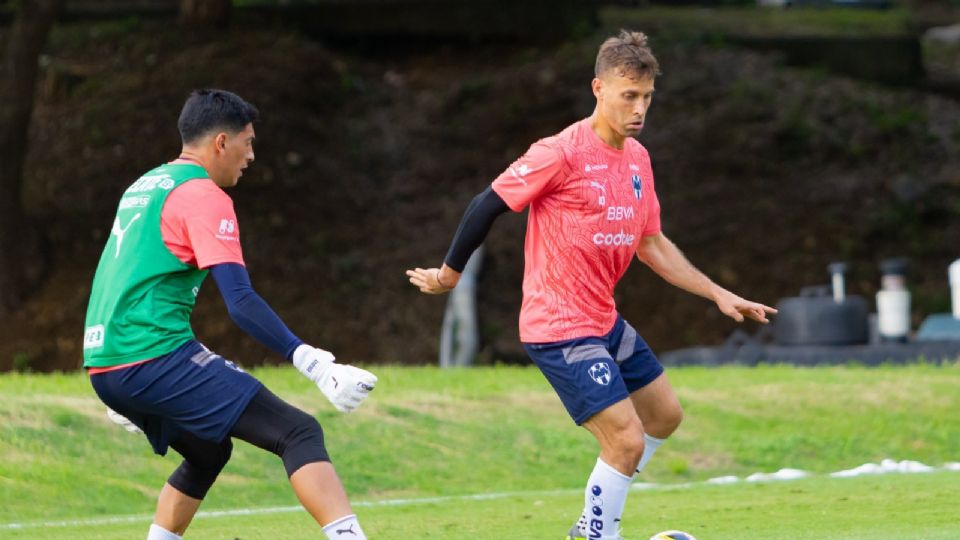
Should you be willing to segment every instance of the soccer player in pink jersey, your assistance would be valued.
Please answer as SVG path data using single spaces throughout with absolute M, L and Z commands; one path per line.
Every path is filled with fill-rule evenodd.
M 600 455 L 586 485 L 582 515 L 567 534 L 566 539 L 621 539 L 619 526 L 629 486 L 660 445 L 675 431 L 682 419 L 682 409 L 661 364 L 638 333 L 617 312 L 612 291 L 635 256 L 671 284 L 715 302 L 721 312 L 741 323 L 745 317 L 765 324 L 772 307 L 746 300 L 718 285 L 693 266 L 661 230 L 660 212 L 649 155 L 635 138 L 643 130 L 660 67 L 643 33 L 623 31 L 603 43 L 598 53 L 592 87 L 597 103 L 592 115 L 536 143 L 469 204 L 441 268 L 407 270 L 408 280 L 426 294 L 443 294 L 456 286 L 469 255 L 481 244 L 496 217 L 509 210 L 530 209 L 524 250 L 525 266 L 519 334 L 526 350 L 556 391 L 573 420 L 591 432 L 600 444 Z

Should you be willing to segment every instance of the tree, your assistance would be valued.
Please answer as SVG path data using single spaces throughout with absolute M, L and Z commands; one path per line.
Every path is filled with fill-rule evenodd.
M 179 21 L 181 25 L 193 27 L 224 27 L 228 22 L 232 4 L 232 0 L 180 0 L 180 4 Z
M 28 130 L 33 109 L 38 71 L 38 61 L 53 23 L 63 6 L 65 0 L 23 0 L 14 4 L 17 8 L 4 59 L 3 72 L 0 82 L 0 317 L 7 315 L 20 304 L 45 273 L 47 263 L 42 247 L 43 233 L 27 216 L 21 200 L 23 164 L 26 155 Z

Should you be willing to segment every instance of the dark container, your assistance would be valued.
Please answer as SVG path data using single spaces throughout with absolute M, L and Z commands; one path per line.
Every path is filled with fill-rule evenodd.
M 867 303 L 863 297 L 854 295 L 848 296 L 841 302 L 837 302 L 830 296 L 823 295 L 824 289 L 811 294 L 781 299 L 777 305 L 778 312 L 774 324 L 774 336 L 777 344 L 793 346 L 806 345 L 845 345 L 868 343 L 868 314 Z

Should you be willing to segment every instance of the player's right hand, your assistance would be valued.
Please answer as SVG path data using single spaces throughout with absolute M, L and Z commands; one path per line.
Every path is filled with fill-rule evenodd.
M 368 396 L 375 386 L 378 378 L 368 371 L 349 365 L 337 364 L 333 355 L 328 351 L 302 344 L 293 352 L 293 363 L 302 374 L 314 382 L 335 408 L 342 412 L 350 412 L 357 408 Z
M 448 276 L 443 282 L 440 275 L 443 270 L 442 268 L 428 268 L 430 269 L 417 268 L 405 271 L 410 283 L 419 289 L 422 293 L 438 295 L 448 292 L 454 288 L 459 280 L 459 273 L 455 272 L 444 265 L 448 270 Z M 453 276 L 452 280 L 449 276 Z
M 107 415 L 110 420 L 119 425 L 129 432 L 134 433 L 143 433 L 138 426 L 122 415 L 107 407 Z

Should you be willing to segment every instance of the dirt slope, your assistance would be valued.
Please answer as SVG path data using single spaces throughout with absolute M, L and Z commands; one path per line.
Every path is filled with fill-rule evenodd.
M 29 207 L 48 230 L 55 271 L 30 304 L 0 327 L 0 368 L 69 369 L 78 366 L 87 289 L 120 193 L 136 176 L 179 151 L 175 122 L 183 98 L 192 87 L 215 86 L 237 91 L 261 108 L 256 162 L 232 192 L 241 224 L 245 256 L 256 288 L 302 338 L 334 351 L 342 360 L 424 364 L 435 360 L 443 299 L 421 296 L 404 280 L 406 267 L 439 264 L 467 201 L 534 141 L 592 112 L 589 84 L 597 38 L 557 47 L 486 44 L 407 47 L 386 40 L 376 53 L 315 43 L 301 37 L 245 28 L 206 38 L 187 38 L 159 23 L 129 23 L 91 35 L 90 27 L 63 28 L 54 39 L 51 57 L 59 75 L 50 78 L 32 130 L 27 172 Z M 872 295 L 878 281 L 874 264 L 882 255 L 910 255 L 917 316 L 947 309 L 946 263 L 960 255 L 960 105 L 942 98 L 780 67 L 776 56 L 726 49 L 700 48 L 654 40 L 664 70 L 643 142 L 651 150 L 666 232 L 707 274 L 740 293 L 771 303 L 807 284 L 825 282 L 827 262 L 842 259 L 854 263 L 850 292 Z M 671 288 L 640 265 L 634 265 L 617 291 L 618 306 L 657 350 L 722 340 L 734 327 L 706 302 Z M 520 298 L 524 215 L 501 217 L 492 233 L 480 292 L 485 361 L 524 361 L 515 326 Z M 213 348 L 248 365 L 277 359 L 232 326 L 212 282 L 205 284 L 193 321 L 198 336 Z

